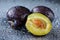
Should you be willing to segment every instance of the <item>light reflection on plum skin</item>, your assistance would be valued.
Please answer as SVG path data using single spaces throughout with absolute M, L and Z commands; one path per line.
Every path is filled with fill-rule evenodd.
M 45 6 L 37 6 L 33 8 L 32 11 L 33 12 L 38 12 L 43 14 L 48 17 L 51 21 L 52 23 L 55 17 L 54 12 L 49 8 Z
M 30 13 L 30 10 L 28 8 L 21 6 L 16 6 L 11 8 L 10 8 L 7 13 L 7 20 L 13 22 L 15 24 L 13 26 L 15 29 L 18 28 L 16 29 L 21 28 L 21 25 L 22 27 L 25 23 L 27 19 L 27 17 Z M 10 22 L 10 24 L 11 24 L 11 23 Z

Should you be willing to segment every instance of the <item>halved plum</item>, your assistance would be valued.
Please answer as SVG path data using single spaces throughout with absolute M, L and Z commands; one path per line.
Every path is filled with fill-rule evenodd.
M 33 8 L 32 11 L 33 12 L 38 12 L 43 14 L 47 16 L 51 21 L 52 22 L 53 21 L 55 17 L 53 11 L 49 8 L 45 6 L 37 6 Z
M 52 24 L 48 17 L 47 17 L 44 15 L 40 13 L 33 13 L 29 15 L 27 19 L 26 25 L 25 25 L 27 30 L 34 35 L 39 36 L 45 35 L 49 33 L 50 32 L 52 28 Z

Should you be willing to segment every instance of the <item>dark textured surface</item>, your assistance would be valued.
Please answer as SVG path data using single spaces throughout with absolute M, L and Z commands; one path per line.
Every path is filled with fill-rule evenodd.
M 39 0 L 28 0 L 30 1 L 26 0 L 25 1 L 23 0 L 0 0 L 0 40 L 60 40 L 60 7 L 59 3 L 56 3 L 53 1 Z M 55 18 L 52 24 L 53 24 L 53 28 L 49 34 L 45 36 L 41 37 L 35 37 L 26 32 L 23 32 L 22 30 L 20 31 L 15 30 L 10 27 L 7 22 L 6 17 L 6 13 L 8 10 L 10 8 L 14 6 L 15 6 L 18 5 L 24 6 L 30 9 L 30 10 L 34 7 L 38 5 L 41 5 L 46 6 L 52 9 L 55 15 Z M 24 30 L 24 31 L 26 30 L 22 29 Z

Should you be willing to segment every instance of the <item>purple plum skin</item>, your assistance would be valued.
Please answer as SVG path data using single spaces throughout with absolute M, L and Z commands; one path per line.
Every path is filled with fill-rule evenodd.
M 28 8 L 21 6 L 17 6 L 10 8 L 7 13 L 7 19 L 8 21 L 12 21 L 14 24 L 13 28 L 17 29 L 21 28 L 22 25 L 24 25 L 27 19 L 27 17 L 30 13 L 30 10 Z M 11 23 L 10 22 L 10 24 L 11 24 Z
M 47 16 L 51 21 L 52 22 L 54 20 L 55 16 L 52 10 L 49 8 L 45 6 L 37 6 L 33 8 L 32 11 L 33 12 L 38 12 L 43 14 Z

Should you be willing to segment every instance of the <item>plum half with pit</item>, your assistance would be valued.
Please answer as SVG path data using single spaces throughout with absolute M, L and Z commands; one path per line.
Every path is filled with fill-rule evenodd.
M 38 12 L 43 14 L 47 16 L 51 21 L 52 22 L 53 21 L 55 17 L 53 11 L 49 8 L 45 6 L 37 6 L 33 8 L 32 11 L 33 12 Z
M 15 6 L 11 8 L 10 8 L 7 13 L 7 18 L 9 23 L 12 27 L 12 28 L 16 29 L 20 29 L 22 25 L 24 25 L 26 21 L 27 17 L 30 13 L 30 10 L 27 8 L 23 6 Z
M 52 27 L 52 24 L 48 17 L 47 17 L 44 15 L 40 13 L 33 13 L 29 15 L 27 19 L 27 21 L 25 25 L 27 30 L 31 33 L 36 36 L 42 36 L 47 34 L 51 31 Z

